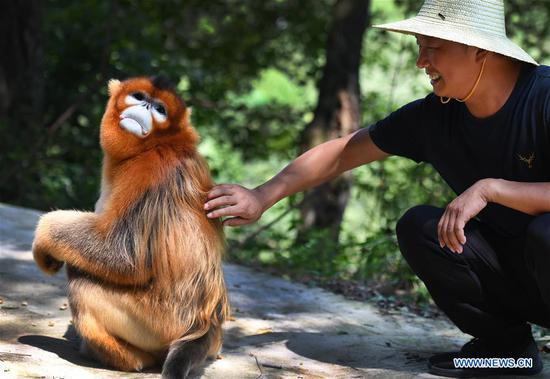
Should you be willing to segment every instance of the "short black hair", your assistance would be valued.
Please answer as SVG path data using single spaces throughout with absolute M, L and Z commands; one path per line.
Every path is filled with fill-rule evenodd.
M 157 88 L 162 90 L 166 90 L 175 91 L 175 87 L 173 83 L 167 76 L 163 75 L 158 75 L 150 77 L 150 79 L 153 85 Z

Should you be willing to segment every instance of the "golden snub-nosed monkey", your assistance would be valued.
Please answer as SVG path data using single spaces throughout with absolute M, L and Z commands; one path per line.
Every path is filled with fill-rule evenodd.
M 228 315 L 228 304 L 221 263 L 224 241 L 220 222 L 207 219 L 203 210 L 204 199 L 212 184 L 207 165 L 196 149 L 198 137 L 190 122 L 190 111 L 162 77 L 147 78 L 141 77 L 124 81 L 110 80 L 109 85 L 110 97 L 102 120 L 100 138 L 104 154 L 101 193 L 94 212 L 56 211 L 45 214 L 37 226 L 33 248 L 34 260 L 45 273 L 54 274 L 66 263 L 68 277 L 69 299 L 74 325 L 82 340 L 81 351 L 115 368 L 128 371 L 139 370 L 164 362 L 162 372 L 163 378 L 183 378 L 206 358 L 215 356 L 222 344 L 222 324 Z

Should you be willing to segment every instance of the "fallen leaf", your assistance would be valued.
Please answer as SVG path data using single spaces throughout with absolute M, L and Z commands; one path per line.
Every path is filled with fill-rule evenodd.
M 264 328 L 262 329 L 258 329 L 256 333 L 261 335 L 262 334 L 266 334 L 273 333 L 273 330 L 270 328 Z
M 264 367 L 276 369 L 282 369 L 283 367 L 279 365 L 266 363 L 262 363 L 263 368 Z
M 20 307 L 16 305 L 2 305 L 2 309 L 10 310 L 15 309 L 19 309 Z

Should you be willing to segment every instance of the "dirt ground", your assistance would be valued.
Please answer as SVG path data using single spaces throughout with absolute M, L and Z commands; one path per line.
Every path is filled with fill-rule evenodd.
M 402 311 L 382 315 L 376 307 L 367 303 L 348 300 L 320 289 L 308 287 L 232 264 L 226 264 L 224 268 L 234 318 L 225 324 L 225 340 L 220 359 L 208 363 L 194 377 L 250 379 L 271 378 L 433 378 L 437 377 L 426 373 L 426 358 L 436 352 L 457 349 L 470 338 L 442 319 L 427 319 Z M 53 277 L 45 277 L 34 264 L 30 250 L 35 226 L 40 215 L 37 211 L 0 204 L 0 378 L 160 378 L 158 369 L 143 373 L 127 373 L 110 370 L 80 356 L 77 351 L 77 337 L 72 326 L 66 297 L 65 276 L 61 273 Z M 535 377 L 550 377 L 550 360 L 545 354 L 546 370 Z

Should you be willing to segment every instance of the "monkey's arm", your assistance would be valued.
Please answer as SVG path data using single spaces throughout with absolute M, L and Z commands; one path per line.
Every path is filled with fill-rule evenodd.
M 39 267 L 48 274 L 54 274 L 61 268 L 64 262 L 98 278 L 114 284 L 129 285 L 139 285 L 148 283 L 151 278 L 151 270 L 146 270 L 125 250 L 129 247 L 117 242 L 116 237 L 108 238 L 100 233 L 97 227 L 98 214 L 90 212 L 66 211 L 55 211 L 42 216 L 36 229 L 33 245 L 33 256 Z

